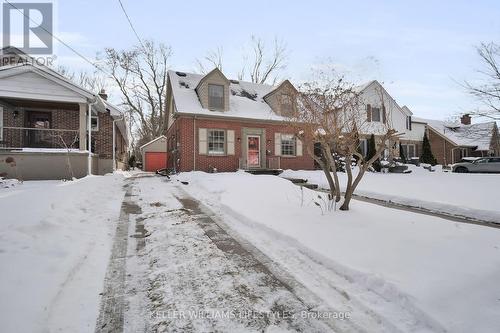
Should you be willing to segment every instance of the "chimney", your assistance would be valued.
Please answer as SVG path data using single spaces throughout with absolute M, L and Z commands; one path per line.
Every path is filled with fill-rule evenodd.
M 470 125 L 471 123 L 471 118 L 469 114 L 464 114 L 461 118 L 461 123 L 464 125 Z
M 107 100 L 108 98 L 107 92 L 106 94 L 104 87 L 99 93 L 99 95 L 103 100 Z

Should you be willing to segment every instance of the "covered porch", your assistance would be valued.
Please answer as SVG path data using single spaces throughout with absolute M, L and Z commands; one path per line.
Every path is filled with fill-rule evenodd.
M 52 149 L 76 151 L 87 151 L 87 117 L 88 103 L 72 103 L 52 101 L 41 101 L 22 99 L 0 98 L 0 114 L 3 119 L 3 124 L 0 128 L 0 150 L 21 150 L 31 151 Z

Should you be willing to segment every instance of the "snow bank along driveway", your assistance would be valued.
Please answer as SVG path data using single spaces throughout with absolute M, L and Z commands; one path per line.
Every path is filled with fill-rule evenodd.
M 499 203 L 500 175 L 496 174 L 464 174 L 445 172 L 438 166 L 435 172 L 430 172 L 420 167 L 408 165 L 412 173 L 408 174 L 367 173 L 359 184 L 356 194 L 401 204 L 425 208 L 429 210 L 468 218 L 500 223 L 500 207 Z M 307 171 L 301 171 L 285 170 L 281 177 L 308 179 L 310 183 L 314 183 L 328 189 L 328 184 L 326 178 L 321 170 Z M 339 177 L 342 183 L 345 183 L 346 177 L 345 173 L 339 173 Z
M 93 332 L 98 311 L 99 297 L 110 252 L 110 241 L 120 209 L 123 193 L 122 187 L 123 177 L 119 175 L 100 177 L 87 177 L 76 181 L 64 183 L 57 181 L 32 181 L 7 189 L 0 189 L 0 332 Z
M 192 196 L 205 203 L 213 213 L 287 271 L 303 285 L 320 297 L 334 309 L 352 311 L 352 321 L 368 331 L 400 331 L 498 332 L 500 325 L 500 230 L 468 224 L 460 224 L 430 216 L 392 209 L 357 201 L 352 202 L 352 209 L 348 212 L 337 211 L 324 214 L 314 202 L 322 203 L 318 193 L 297 187 L 287 180 L 271 176 L 254 176 L 244 173 L 210 174 L 195 172 L 178 175 L 179 179 L 190 182 L 185 188 Z M 383 329 L 374 326 L 369 319 L 379 317 Z

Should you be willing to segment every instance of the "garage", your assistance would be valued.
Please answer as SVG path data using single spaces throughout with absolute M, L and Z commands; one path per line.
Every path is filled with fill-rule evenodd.
M 143 166 L 144 171 L 154 172 L 159 169 L 166 168 L 167 164 L 167 139 L 165 136 L 161 136 L 147 143 L 140 147 L 142 156 Z

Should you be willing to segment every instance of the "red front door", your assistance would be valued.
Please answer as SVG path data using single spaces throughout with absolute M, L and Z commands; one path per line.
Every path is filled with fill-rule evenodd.
M 260 136 L 248 136 L 247 139 L 248 140 L 247 159 L 248 167 L 259 167 L 261 166 L 260 157 Z

